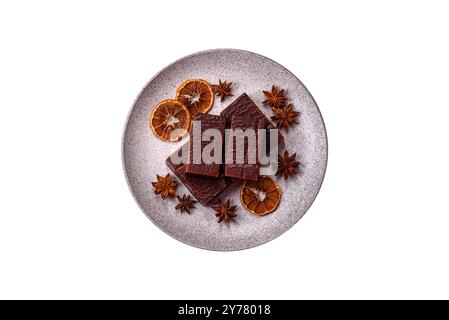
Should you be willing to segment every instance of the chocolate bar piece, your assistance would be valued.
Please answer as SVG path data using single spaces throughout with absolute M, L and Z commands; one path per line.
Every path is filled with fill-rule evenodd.
M 257 119 L 260 126 L 260 129 L 274 129 L 275 127 L 271 122 L 246 93 L 243 93 L 233 102 L 226 108 L 221 112 L 221 116 L 223 116 L 226 120 L 226 126 L 228 129 L 231 125 L 232 120 L 232 116 L 242 116 Z M 278 146 L 280 146 L 284 143 L 284 139 L 281 133 L 278 131 Z M 270 135 L 268 130 L 267 131 L 267 151 L 270 150 L 269 139 Z
M 249 117 L 245 116 L 233 115 L 231 122 L 231 132 L 225 155 L 226 157 L 225 172 L 225 176 L 236 179 L 249 180 L 257 181 L 259 174 L 259 167 L 257 155 L 257 131 L 263 124 L 264 119 L 259 119 L 255 117 Z M 240 152 L 240 159 L 238 159 L 238 155 Z
M 204 206 L 208 206 L 226 189 L 232 184 L 232 181 L 220 174 L 218 178 L 198 175 L 194 175 L 186 173 L 186 166 L 185 161 L 177 161 L 175 164 L 170 155 L 166 161 L 167 165 L 198 201 L 198 202 Z M 179 158 L 184 157 L 186 161 L 188 156 L 182 154 L 182 148 L 175 152 Z
M 218 177 L 220 173 L 220 166 L 222 162 L 222 144 L 224 140 L 225 121 L 224 117 L 202 113 L 197 113 L 192 124 L 192 128 L 190 132 L 190 148 L 189 154 L 190 158 L 185 171 L 190 174 L 204 175 L 207 176 Z M 207 140 L 202 142 L 202 138 L 205 131 L 210 129 L 214 129 L 218 130 L 221 136 L 221 141 L 219 148 L 213 149 L 211 151 L 212 162 L 205 162 L 203 158 L 203 151 L 204 147 L 214 142 Z M 198 124 L 202 125 L 200 131 L 199 129 Z M 217 161 L 213 160 L 216 155 Z M 219 152 L 219 154 L 215 154 L 215 152 Z

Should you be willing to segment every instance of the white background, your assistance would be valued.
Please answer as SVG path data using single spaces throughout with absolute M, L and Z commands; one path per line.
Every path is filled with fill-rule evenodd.
M 235 298 L 449 298 L 449 213 L 448 196 L 449 76 L 448 8 L 445 1 L 309 1 L 191 1 L 0 1 L 0 298 Z M 327 175 L 317 200 L 301 221 L 280 238 L 257 248 L 240 252 L 208 252 L 179 243 L 155 227 L 140 211 L 126 186 L 121 163 L 121 134 L 129 108 L 142 87 L 160 69 L 180 57 L 201 50 L 220 47 L 239 48 L 263 54 L 281 63 L 299 77 L 315 97 L 324 117 L 329 137 L 329 161 Z

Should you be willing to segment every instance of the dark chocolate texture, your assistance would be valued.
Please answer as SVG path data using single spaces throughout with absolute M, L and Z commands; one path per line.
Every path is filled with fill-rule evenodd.
M 232 115 L 231 126 L 232 132 L 229 139 L 225 154 L 227 158 L 225 166 L 225 176 L 236 179 L 257 181 L 259 174 L 259 165 L 257 159 L 257 129 L 264 125 L 260 123 L 264 119 L 259 119 L 255 117 L 251 117 L 236 115 Z M 243 134 L 246 130 L 251 129 L 253 133 L 253 138 L 255 139 L 255 143 L 251 144 L 248 143 L 248 137 L 241 137 L 240 144 L 243 140 L 243 146 L 238 144 L 239 139 L 234 136 L 236 134 L 235 129 L 241 129 Z M 243 153 L 243 163 L 237 164 L 237 152 L 239 151 Z M 253 159 L 248 155 L 253 153 L 254 159 Z M 238 148 L 243 148 L 243 150 L 238 150 Z M 249 163 L 252 162 L 255 160 L 255 163 Z
M 275 126 L 271 122 L 246 93 L 243 93 L 233 102 L 226 108 L 221 112 L 221 116 L 223 116 L 226 120 L 226 128 L 230 128 L 232 120 L 232 116 L 237 116 L 248 117 L 257 119 L 261 129 L 275 129 Z M 284 143 L 284 139 L 281 133 L 278 131 L 278 146 L 280 146 Z M 270 135 L 268 130 L 267 131 L 267 151 L 270 150 L 269 139 Z
M 203 159 L 201 159 L 201 163 L 194 163 L 194 150 L 198 153 L 196 154 L 201 157 L 203 154 L 203 148 L 213 142 L 210 141 L 202 141 L 200 136 L 194 137 L 193 134 L 198 135 L 198 133 L 201 133 L 202 136 L 205 131 L 209 129 L 216 129 L 220 131 L 222 144 L 224 140 L 225 119 L 220 116 L 207 114 L 203 113 L 199 113 L 195 115 L 194 121 L 201 121 L 201 132 L 194 132 L 193 128 L 193 124 L 190 133 L 190 142 L 189 155 L 190 159 L 189 163 L 186 168 L 186 172 L 190 174 L 204 175 L 207 176 L 218 177 L 220 173 L 220 166 L 222 162 L 222 149 L 220 149 L 220 160 L 216 163 L 211 163 L 207 164 L 203 162 Z M 194 139 L 198 138 L 197 142 L 196 151 L 194 148 Z M 211 156 L 214 156 L 213 152 Z
M 178 178 L 186 187 L 196 199 L 198 202 L 204 206 L 208 206 L 228 187 L 232 184 L 231 180 L 225 177 L 221 172 L 218 178 L 198 175 L 194 175 L 186 173 L 186 163 L 176 164 L 168 156 L 166 163 L 168 166 Z M 181 148 L 177 152 L 181 157 Z

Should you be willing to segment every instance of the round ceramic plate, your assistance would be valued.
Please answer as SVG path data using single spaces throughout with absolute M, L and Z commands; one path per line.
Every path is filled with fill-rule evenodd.
M 131 192 L 144 213 L 159 228 L 179 241 L 204 249 L 229 251 L 250 248 L 263 244 L 279 236 L 292 227 L 306 212 L 313 202 L 318 193 L 324 177 L 327 163 L 327 140 L 325 128 L 321 114 L 312 96 L 296 76 L 279 64 L 263 56 L 251 52 L 231 49 L 216 49 L 197 53 L 183 58 L 171 64 L 154 76 L 138 96 L 128 116 L 123 138 L 123 162 L 125 173 Z M 210 114 L 218 114 L 241 94 L 246 93 L 268 117 L 272 116 L 270 109 L 262 105 L 264 98 L 262 90 L 270 90 L 273 84 L 285 89 L 289 100 L 301 114 L 298 119 L 300 124 L 292 127 L 288 133 L 283 133 L 286 141 L 285 148 L 291 153 L 297 153 L 297 158 L 300 162 L 300 173 L 286 181 L 277 179 L 282 191 L 282 199 L 276 211 L 263 217 L 256 216 L 245 210 L 240 202 L 239 196 L 240 184 L 235 184 L 226 190 L 219 198 L 224 199 L 230 198 L 232 203 L 238 206 L 236 220 L 228 224 L 217 222 L 213 209 L 196 204 L 196 208 L 191 214 L 181 213 L 175 209 L 176 199 L 163 200 L 153 192 L 151 182 L 155 180 L 157 174 L 162 175 L 172 173 L 165 163 L 166 158 L 187 141 L 173 143 L 160 141 L 150 130 L 148 120 L 151 109 L 162 99 L 174 98 L 177 86 L 187 79 L 200 78 L 216 84 L 219 79 L 233 81 L 233 97 L 228 98 L 223 102 L 216 98 Z M 181 182 L 177 190 L 178 194 L 191 194 Z

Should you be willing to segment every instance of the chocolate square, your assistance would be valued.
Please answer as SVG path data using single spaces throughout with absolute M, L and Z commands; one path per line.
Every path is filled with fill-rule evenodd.
M 186 187 L 202 206 L 208 206 L 213 203 L 216 198 L 233 183 L 231 180 L 227 178 L 220 172 L 219 177 L 213 177 L 197 175 L 194 175 L 186 173 L 186 163 L 175 164 L 169 156 L 166 160 L 166 164 Z M 184 156 L 180 148 L 174 153 L 178 153 L 178 156 Z M 186 155 L 185 158 L 186 161 L 188 155 Z
M 193 121 L 201 121 L 201 131 L 195 132 L 193 123 L 190 132 L 189 164 L 186 167 L 186 172 L 190 174 L 203 175 L 207 176 L 218 177 L 220 173 L 220 168 L 222 161 L 222 148 L 219 149 L 220 154 L 219 155 L 220 160 L 216 163 L 204 163 L 204 160 L 200 157 L 201 163 L 194 163 L 194 153 L 195 151 L 197 156 L 202 157 L 204 147 L 210 144 L 212 141 L 202 141 L 201 137 L 202 137 L 204 132 L 209 129 L 217 129 L 221 135 L 221 144 L 224 140 L 225 120 L 222 116 L 201 113 L 197 113 Z M 212 152 L 211 157 L 216 156 Z M 200 139 L 195 143 L 195 139 Z M 201 136 L 198 137 L 199 132 Z M 214 152 L 218 150 L 213 150 Z M 196 147 L 196 150 L 193 148 Z
M 226 108 L 221 112 L 221 116 L 223 116 L 226 120 L 226 126 L 228 129 L 231 125 L 232 120 L 232 116 L 241 116 L 246 117 L 253 118 L 257 119 L 260 129 L 275 129 L 275 126 L 271 122 L 246 93 L 243 93 L 233 102 Z M 278 136 L 278 146 L 280 146 L 284 143 L 284 139 L 281 133 L 279 131 Z M 269 151 L 270 147 L 269 143 L 270 139 L 269 131 L 267 131 L 267 146 L 266 150 Z
M 257 155 L 257 150 L 258 146 L 257 141 L 258 128 L 262 126 L 260 122 L 264 120 L 253 117 L 234 115 L 232 115 L 231 126 L 232 131 L 229 137 L 228 146 L 227 144 L 225 154 L 226 160 L 224 176 L 236 179 L 257 181 L 259 174 L 259 167 Z M 239 139 L 236 136 L 236 129 L 241 129 L 244 135 L 246 130 L 252 130 L 252 134 L 254 135 L 255 143 L 250 145 L 248 142 L 248 136 L 240 137 L 243 139 L 243 146 L 238 144 Z M 243 163 L 237 164 L 237 152 L 243 153 Z M 250 154 L 254 154 L 254 159 L 250 159 Z M 243 147 L 243 150 L 238 150 L 239 147 Z M 250 160 L 255 161 L 255 163 L 250 163 Z

